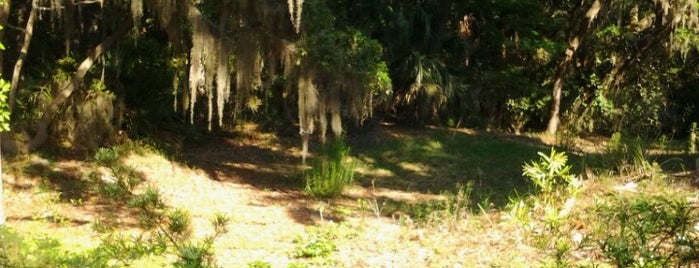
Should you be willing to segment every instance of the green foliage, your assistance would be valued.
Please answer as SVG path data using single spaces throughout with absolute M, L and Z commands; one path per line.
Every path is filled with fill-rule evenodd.
M 161 255 L 166 251 L 166 247 L 164 245 L 153 239 L 140 236 L 127 236 L 116 233 L 109 233 L 101 238 L 101 243 L 95 250 L 103 253 L 105 258 L 111 259 L 122 265 L 131 265 L 137 260 L 144 257 L 152 255 Z
M 340 26 L 333 15 L 335 11 L 330 9 L 328 1 L 308 0 L 304 2 L 303 17 L 305 34 L 300 42 L 301 54 L 304 58 L 301 64 L 305 67 L 311 67 L 320 72 L 324 86 L 341 88 L 340 94 L 348 100 L 351 111 L 362 119 L 367 115 L 367 109 L 373 109 L 367 101 L 376 97 L 378 101 L 385 100 L 392 94 L 391 79 L 387 65 L 383 58 L 384 49 L 380 43 L 358 29 L 347 25 Z
M 304 242 L 296 251 L 296 257 L 310 258 L 315 257 L 325 257 L 329 255 L 335 248 L 334 243 L 330 240 L 324 237 L 313 237 Z
M 9 131 L 10 129 L 10 117 L 11 111 L 9 110 L 8 95 L 10 88 L 10 83 L 1 78 L 0 79 L 0 132 Z M 5 50 L 5 46 L 0 41 L 0 50 Z M 5 5 L 4 1 L 0 1 L 0 4 Z M 0 25 L 0 30 L 2 30 L 4 26 Z
M 683 200 L 675 200 L 658 197 L 641 197 L 628 200 L 621 199 L 608 205 L 604 205 L 598 209 L 601 216 L 600 225 L 600 233 L 603 235 L 599 241 L 601 250 L 617 267 L 677 267 L 690 265 L 699 261 L 699 236 L 696 219 L 699 215 L 696 207 Z
M 624 138 L 621 133 L 617 132 L 612 135 L 612 136 L 607 144 L 605 153 L 603 160 L 606 167 L 614 170 L 623 175 L 646 177 L 653 176 L 659 173 L 660 169 L 659 165 L 655 162 L 651 163 L 648 159 L 646 149 L 642 140 L 640 137 L 638 137 L 631 139 Z
M 322 225 L 308 227 L 304 235 L 297 236 L 292 242 L 297 245 L 291 256 L 295 258 L 303 258 L 315 263 L 323 263 L 323 267 L 332 262 L 331 254 L 336 250 L 336 246 L 335 241 L 337 240 L 353 238 L 357 236 L 357 226 L 346 224 L 348 223 L 334 223 L 330 222 Z M 302 265 L 294 265 L 294 267 L 305 267 Z M 335 267 L 338 265 L 330 265 Z
M 10 129 L 10 114 L 8 100 L 8 95 L 10 87 L 9 83 L 3 79 L 0 79 L 0 132 L 9 131 Z
M 323 146 L 320 151 L 318 156 L 313 161 L 311 170 L 306 171 L 304 175 L 306 186 L 304 191 L 315 197 L 334 197 L 340 195 L 346 185 L 351 184 L 354 180 L 354 164 L 349 155 L 350 149 L 343 140 L 338 138 L 331 141 Z
M 298 246 L 294 254 L 295 257 L 300 258 L 307 258 L 326 257 L 334 251 L 336 247 L 334 243 L 328 235 L 329 234 L 321 233 L 319 234 L 313 234 L 308 237 L 297 239 L 296 244 L 297 242 Z
M 566 194 L 571 195 L 575 194 L 579 187 L 579 183 L 574 175 L 570 173 L 571 166 L 567 165 L 568 158 L 565 152 L 557 152 L 552 147 L 549 155 L 539 152 L 540 159 L 537 161 L 532 161 L 523 165 L 523 175 L 531 180 L 540 192 L 547 196 L 556 195 L 562 189 L 566 190 Z
M 118 262 L 127 265 L 142 257 L 165 252 L 171 252 L 177 255 L 178 259 L 172 264 L 176 267 L 186 268 L 203 267 L 215 267 L 215 261 L 213 255 L 213 244 L 215 239 L 228 231 L 226 226 L 230 219 L 224 215 L 218 213 L 211 221 L 214 230 L 212 234 L 198 241 L 193 240 L 191 236 L 191 217 L 187 211 L 177 208 L 168 207 L 158 189 L 153 187 L 147 187 L 139 193 L 134 192 L 135 186 L 140 182 L 136 173 L 130 168 L 123 165 L 119 162 L 119 150 L 115 148 L 98 150 L 95 156 L 95 162 L 105 166 L 110 170 L 112 174 L 102 174 L 111 176 L 113 181 L 105 183 L 101 190 L 108 197 L 113 198 L 115 202 L 122 202 L 137 210 L 140 227 L 144 229 L 143 233 L 136 236 L 122 236 L 106 226 L 98 226 L 98 230 L 106 232 L 102 239 L 101 249 Z
M 39 235 L 32 237 L 26 237 L 7 227 L 0 227 L 0 267 L 58 267 L 62 268 L 77 267 L 106 267 L 108 259 L 99 250 L 76 251 L 61 244 L 61 242 L 47 235 Z
M 98 149 L 94 156 L 94 160 L 97 164 L 110 167 L 118 164 L 117 161 L 118 161 L 120 156 L 117 148 L 101 148 L 99 149 Z
M 567 164 L 567 155 L 563 152 L 556 152 L 553 147 L 549 155 L 539 152 L 540 159 L 523 165 L 523 175 L 533 182 L 540 194 L 530 196 L 526 198 L 510 197 L 510 218 L 518 221 L 524 226 L 533 230 L 540 240 L 543 247 L 555 246 L 557 242 L 556 238 L 559 234 L 559 229 L 565 222 L 575 205 L 575 198 L 581 190 L 582 185 L 578 178 L 570 173 L 571 166 Z
M 177 268 L 212 268 L 216 267 L 213 260 L 212 243 L 207 241 L 203 243 L 186 243 L 182 245 L 177 246 L 177 250 L 179 258 L 179 260 L 175 262 L 173 266 Z
M 123 201 L 127 200 L 133 190 L 142 180 L 141 176 L 132 168 L 119 163 L 120 151 L 118 148 L 99 148 L 93 158 L 96 163 L 107 168 L 110 174 L 99 174 L 95 171 L 89 175 L 93 181 L 100 181 L 103 183 L 99 189 L 100 193 L 109 198 Z

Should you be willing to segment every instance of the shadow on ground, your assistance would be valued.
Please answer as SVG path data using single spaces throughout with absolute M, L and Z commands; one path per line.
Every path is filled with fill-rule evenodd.
M 68 157 L 49 160 L 36 155 L 22 159 L 18 158 L 12 160 L 10 173 L 14 179 L 6 187 L 14 189 L 13 197 L 22 200 L 11 201 L 19 207 L 9 207 L 10 220 L 24 221 L 42 220 L 59 224 L 69 224 L 75 226 L 91 224 L 97 219 L 103 226 L 137 227 L 138 212 L 127 206 L 125 202 L 118 201 L 108 198 L 101 194 L 100 189 L 104 182 L 89 175 L 94 171 L 91 162 Z M 144 181 L 145 174 L 133 173 L 140 181 Z
M 537 157 L 537 151 L 548 151 L 549 147 L 535 139 L 519 136 L 515 137 L 448 129 L 427 129 L 415 130 L 389 126 L 381 126 L 372 131 L 348 137 L 347 141 L 351 149 L 351 153 L 358 161 L 357 181 L 360 186 L 371 191 L 372 187 L 405 193 L 436 194 L 443 192 L 453 192 L 461 185 L 471 185 L 474 204 L 486 199 L 498 208 L 504 206 L 508 196 L 516 192 L 525 193 L 531 187 L 521 176 L 521 164 Z M 203 137 L 200 142 L 188 144 L 183 151 L 179 160 L 183 164 L 205 171 L 213 180 L 246 184 L 264 192 L 273 191 L 279 194 L 261 194 L 266 202 L 282 205 L 287 208 L 290 216 L 301 223 L 307 224 L 318 220 L 320 212 L 318 206 L 324 202 L 309 197 L 303 193 L 302 171 L 296 137 L 260 139 L 244 135 L 222 136 L 210 136 Z M 342 215 L 330 213 L 323 216 L 340 219 Z M 315 143 L 311 143 L 311 152 L 319 146 Z M 348 200 L 357 197 L 348 195 Z

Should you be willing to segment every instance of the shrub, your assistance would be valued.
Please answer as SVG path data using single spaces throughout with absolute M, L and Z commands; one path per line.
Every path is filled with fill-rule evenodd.
M 335 139 L 322 147 L 319 156 L 313 161 L 311 169 L 304 174 L 306 186 L 305 191 L 309 194 L 315 197 L 334 197 L 340 194 L 345 186 L 353 182 L 354 178 L 354 165 L 349 156 L 349 148 L 342 139 Z
M 557 152 L 552 148 L 550 154 L 538 153 L 540 159 L 523 165 L 523 175 L 533 182 L 540 194 L 523 198 L 519 197 L 509 198 L 510 217 L 522 223 L 525 227 L 530 228 L 543 239 L 545 247 L 551 246 L 551 242 L 556 242 L 556 237 L 559 233 L 559 228 L 564 222 L 575 204 L 575 196 L 581 191 L 581 182 L 570 172 L 571 168 L 567 163 L 567 155 L 563 152 Z
M 599 229 L 603 236 L 599 241 L 599 246 L 606 257 L 619 267 L 671 267 L 690 266 L 699 262 L 699 234 L 696 228 L 697 209 L 684 201 L 672 200 L 658 197 L 648 198 L 642 198 L 627 200 L 620 200 L 600 208 L 601 219 Z
M 335 245 L 330 238 L 325 235 L 313 235 L 305 239 L 299 239 L 299 244 L 300 244 L 295 253 L 295 257 L 307 258 L 320 257 L 325 257 L 335 250 Z
M 604 160 L 605 164 L 611 164 L 610 168 L 615 169 L 619 174 L 632 176 L 647 177 L 655 175 L 659 170 L 659 165 L 649 162 L 647 155 L 647 151 L 640 137 L 637 137 L 632 139 L 624 138 L 621 133 L 617 132 L 612 135 L 612 136 L 607 145 Z
M 190 268 L 215 267 L 213 248 L 214 239 L 228 231 L 226 227 L 230 218 L 218 213 L 211 221 L 214 228 L 213 233 L 203 239 L 196 241 L 191 237 L 191 218 L 187 211 L 180 209 L 168 207 L 157 188 L 147 187 L 139 194 L 134 193 L 134 188 L 140 181 L 138 176 L 133 169 L 118 162 L 120 153 L 115 149 L 99 149 L 95 156 L 95 161 L 109 170 L 111 174 L 101 174 L 109 178 L 102 188 L 102 192 L 116 201 L 124 203 L 138 212 L 140 227 L 144 229 L 141 234 L 134 236 L 125 236 L 114 232 L 109 228 L 102 228 L 107 234 L 102 237 L 102 243 L 99 248 L 101 252 L 107 252 L 108 257 L 119 263 L 128 266 L 134 261 L 146 256 L 168 252 L 173 252 L 179 258 L 173 263 L 174 267 Z M 94 172 L 95 177 L 98 172 Z
M 574 194 L 578 186 L 576 177 L 570 173 L 571 166 L 567 165 L 567 155 L 563 152 L 556 152 L 553 147 L 549 155 L 539 152 L 537 153 L 540 157 L 539 161 L 534 161 L 527 163 L 523 166 L 523 175 L 532 181 L 539 191 L 547 196 L 559 194 L 561 189 L 566 189 L 568 194 Z
M 0 227 L 0 267 L 102 267 L 106 266 L 107 259 L 96 250 L 89 250 L 74 252 L 70 249 L 65 247 L 60 241 L 46 235 L 39 235 L 31 237 L 26 237 L 7 227 Z

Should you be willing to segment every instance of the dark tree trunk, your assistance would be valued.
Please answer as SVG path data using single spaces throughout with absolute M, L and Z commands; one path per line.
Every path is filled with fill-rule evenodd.
M 568 65 L 572 59 L 574 54 L 577 50 L 584 36 L 597 16 L 601 8 L 602 4 L 600 0 L 595 0 L 586 13 L 585 20 L 575 34 L 569 38 L 568 46 L 563 57 L 558 64 L 553 78 L 550 117 L 548 124 L 547 131 L 550 134 L 555 134 L 557 131 L 560 124 L 560 108 L 563 85 L 563 78 L 565 75 Z

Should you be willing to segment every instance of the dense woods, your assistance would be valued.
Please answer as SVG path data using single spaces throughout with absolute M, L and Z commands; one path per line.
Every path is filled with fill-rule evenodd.
M 416 126 L 428 124 L 476 127 L 516 132 L 548 130 L 551 134 L 562 131 L 573 134 L 626 132 L 649 136 L 682 136 L 699 117 L 695 103 L 697 5 L 691 1 L 670 0 L 644 1 L 457 1 L 445 2 L 415 1 L 202 1 L 8 1 L 3 6 L 3 40 L 8 48 L 3 54 L 3 77 L 12 82 L 8 100 L 15 133 L 23 133 L 26 150 L 80 140 L 92 151 L 121 129 L 132 135 L 148 135 L 156 130 L 188 122 L 208 131 L 229 128 L 242 120 L 252 119 L 283 128 L 297 127 L 305 141 L 314 132 L 324 141 L 328 128 L 336 135 L 368 123 L 384 120 Z
M 252 233 L 234 229 L 240 236 L 270 234 L 271 251 L 290 244 L 286 233 L 279 235 L 268 229 L 301 229 L 315 224 L 331 231 L 302 231 L 309 237 L 293 238 L 294 252 L 270 261 L 282 267 L 394 267 L 422 266 L 437 267 L 532 265 L 530 256 L 544 267 L 597 267 L 601 263 L 625 267 L 661 267 L 699 264 L 698 183 L 696 151 L 699 116 L 699 2 L 692 0 L 475 0 L 449 1 L 401 0 L 0 0 L 0 148 L 11 169 L 0 165 L 0 266 L 21 264 L 30 267 L 141 267 L 133 262 L 162 255 L 146 264 L 182 267 L 217 267 L 216 257 L 231 265 L 243 265 L 232 254 L 244 254 L 243 242 L 214 242 L 228 234 L 228 226 L 280 225 Z M 97 246 L 79 251 L 61 251 L 60 244 L 32 237 L 27 240 L 3 226 L 10 201 L 10 225 L 25 221 L 63 221 L 56 211 L 23 217 L 21 196 L 29 189 L 59 193 L 40 202 L 83 208 L 100 208 L 75 226 L 93 224 L 92 239 L 100 238 Z M 365 260 L 366 248 L 392 246 L 391 242 L 408 245 L 388 249 L 396 254 L 392 262 Z M 125 225 L 141 231 L 137 237 L 116 235 Z M 248 267 L 270 267 L 268 263 L 244 257 Z M 208 211 L 215 208 L 246 215 L 238 218 Z M 342 249 L 351 252 L 345 260 L 327 257 Z M 232 192 L 244 196 L 229 203 L 215 194 L 229 198 Z M 462 250 L 464 243 L 492 253 Z M 202 227 L 203 216 L 212 216 L 211 227 Z M 429 256 L 408 264 L 417 253 Z M 373 213 L 377 221 L 367 223 L 365 216 Z M 286 209 L 288 216 L 279 218 L 279 207 Z M 377 226 L 379 235 L 363 232 Z M 359 184 L 349 194 L 344 186 Z M 2 181 L 12 181 L 3 192 Z

